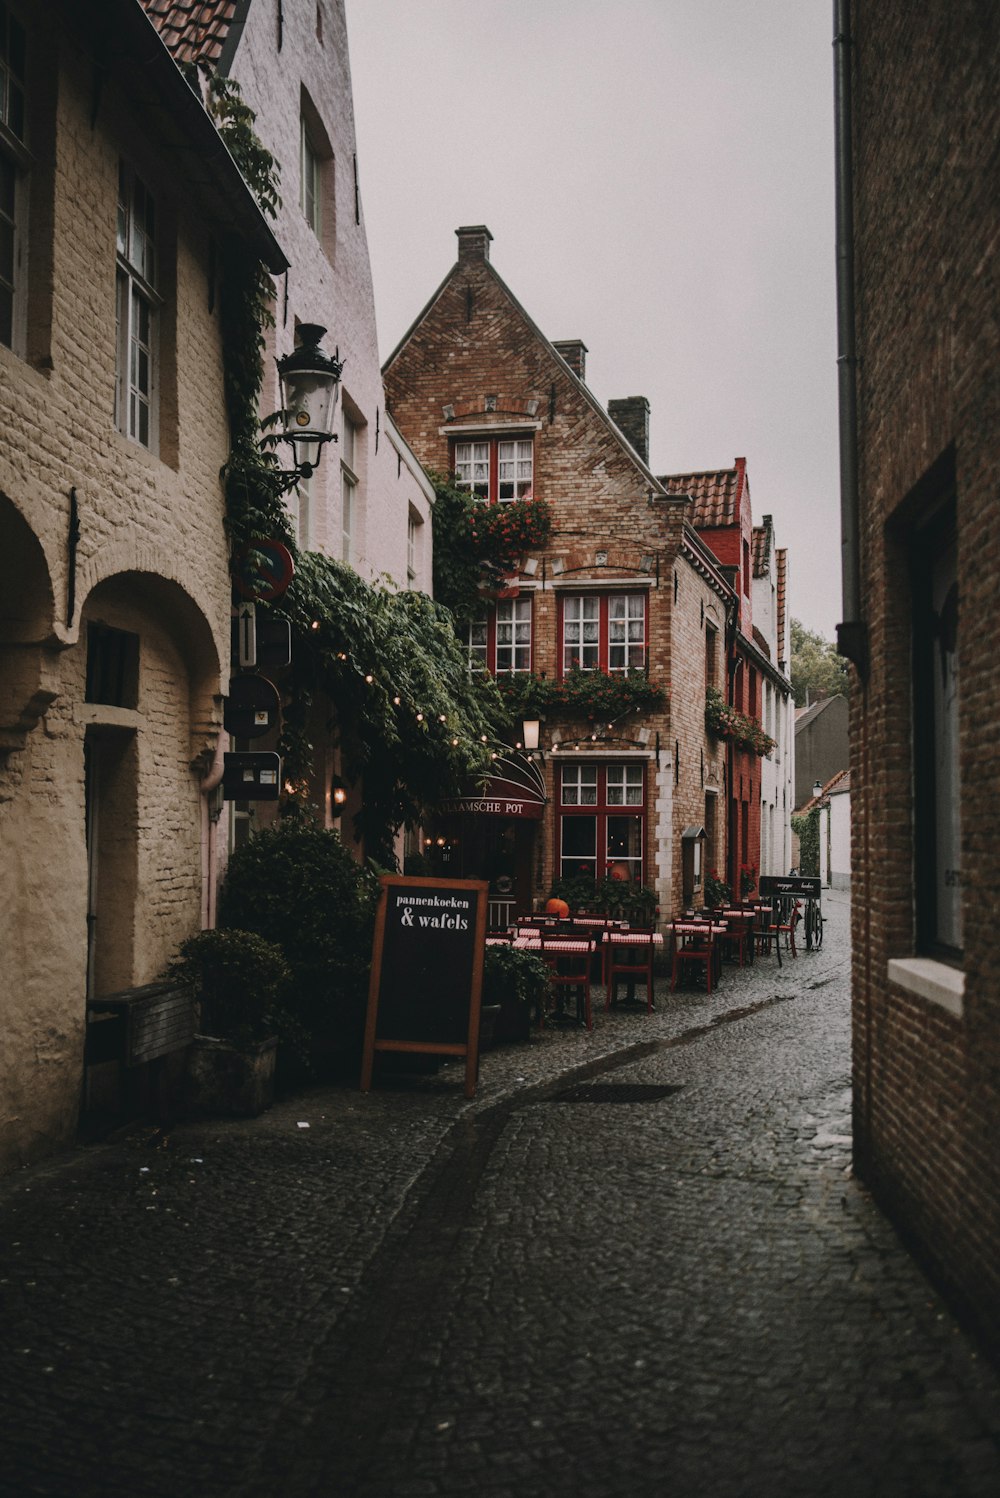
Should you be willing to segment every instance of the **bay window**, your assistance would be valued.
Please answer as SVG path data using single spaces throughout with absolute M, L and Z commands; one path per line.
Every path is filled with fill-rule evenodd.
M 599 880 L 610 875 L 631 883 L 643 884 L 643 853 L 645 838 L 645 767 L 641 764 L 582 764 L 560 765 L 559 824 L 560 875 L 564 878 L 588 876 Z
M 566 596 L 562 602 L 562 674 L 575 669 L 587 671 L 598 670 L 612 673 L 644 668 L 646 664 L 646 602 L 644 593 L 603 595 L 591 594 Z
M 484 438 L 454 443 L 454 473 L 456 486 L 470 491 L 480 500 L 487 503 L 506 503 L 532 497 L 533 471 L 533 442 L 531 438 Z

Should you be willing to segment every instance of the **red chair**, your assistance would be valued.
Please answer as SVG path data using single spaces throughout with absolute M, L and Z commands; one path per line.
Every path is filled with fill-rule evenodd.
M 576 992 L 576 1019 L 590 1031 L 593 1027 L 590 982 L 590 968 L 595 945 L 591 937 L 578 937 L 579 951 L 566 950 L 566 940 L 541 932 L 540 955 L 548 967 L 551 990 L 558 1003 L 563 992 L 569 988 Z M 562 1013 L 560 1003 L 557 1013 Z
M 634 995 L 635 983 L 646 984 L 646 1013 L 652 1012 L 654 995 L 654 934 L 653 930 L 637 931 L 633 929 L 628 933 L 616 933 L 610 930 L 605 933 L 605 951 L 606 1012 L 616 999 L 616 984 L 625 981 L 630 995 Z
M 673 947 L 671 981 L 671 991 L 676 990 L 678 975 L 683 980 L 686 968 L 704 968 L 707 995 L 711 995 L 716 954 L 714 933 L 710 923 L 695 931 L 678 931 L 675 923 L 673 927 Z

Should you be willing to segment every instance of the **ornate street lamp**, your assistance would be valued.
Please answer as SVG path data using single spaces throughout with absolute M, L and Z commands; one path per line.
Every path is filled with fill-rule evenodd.
M 279 437 L 292 445 L 295 458 L 295 473 L 308 479 L 319 462 L 323 446 L 328 442 L 337 440 L 333 427 L 342 363 L 336 355 L 331 357 L 319 345 L 327 330 L 318 324 L 301 324 L 299 328 L 299 344 L 291 353 L 276 361 L 280 383 L 283 426 Z

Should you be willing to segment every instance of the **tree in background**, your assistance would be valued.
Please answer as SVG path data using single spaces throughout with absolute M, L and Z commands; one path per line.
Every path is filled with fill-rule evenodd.
M 791 621 L 791 682 L 796 707 L 803 707 L 838 694 L 849 696 L 850 679 L 846 659 L 837 653 L 835 645 L 817 633 L 807 629 L 794 617 Z

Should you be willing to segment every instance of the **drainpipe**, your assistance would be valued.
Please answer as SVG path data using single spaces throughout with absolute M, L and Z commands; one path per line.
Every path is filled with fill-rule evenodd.
M 837 626 L 837 650 L 853 662 L 863 682 L 868 679 L 868 628 L 861 616 L 860 575 L 856 322 L 854 274 L 855 237 L 854 233 L 851 78 L 852 50 L 850 0 L 834 0 L 834 39 L 836 258 L 840 480 L 841 484 L 842 586 L 844 621 Z
M 201 873 L 202 877 L 201 916 L 202 929 L 214 929 L 216 920 L 217 872 L 217 837 L 218 815 L 213 817 L 210 804 L 211 795 L 221 782 L 224 768 L 224 757 L 228 748 L 229 738 L 225 731 L 220 729 L 212 765 L 199 787 L 201 794 Z

